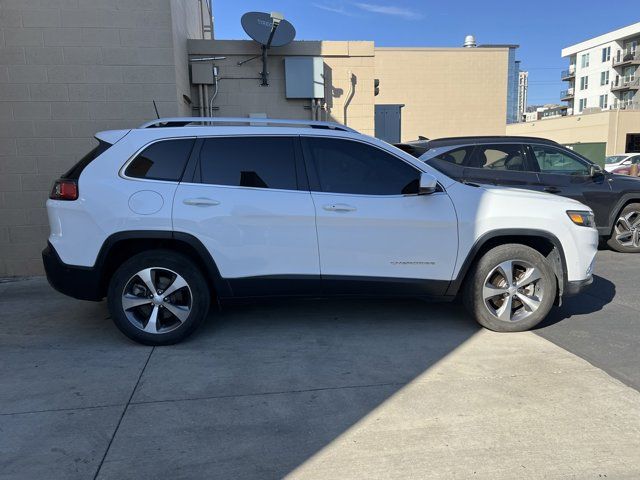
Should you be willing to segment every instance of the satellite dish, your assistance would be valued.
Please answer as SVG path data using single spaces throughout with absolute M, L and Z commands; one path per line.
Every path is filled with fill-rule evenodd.
M 267 50 L 272 47 L 278 47 L 286 45 L 294 39 L 296 31 L 292 24 L 284 19 L 282 14 L 275 12 L 270 13 L 258 12 L 248 12 L 243 15 L 241 19 L 242 26 L 246 33 L 255 41 L 261 45 L 263 68 L 261 74 L 261 86 L 268 86 L 267 55 Z
M 260 44 L 267 47 L 278 47 L 283 46 L 291 42 L 294 38 L 296 33 L 295 29 L 291 23 L 284 19 L 282 15 L 277 13 L 249 12 L 243 15 L 241 19 L 241 24 L 247 35 Z

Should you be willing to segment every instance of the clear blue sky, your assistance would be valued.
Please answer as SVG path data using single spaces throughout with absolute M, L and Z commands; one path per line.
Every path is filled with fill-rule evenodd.
M 563 86 L 559 79 L 561 70 L 567 66 L 567 61 L 560 57 L 561 48 L 601 34 L 640 21 L 640 0 L 616 0 L 608 2 L 568 0 L 551 1 L 545 0 L 505 1 L 461 0 L 453 1 L 385 0 L 213 0 L 216 39 L 243 39 L 247 37 L 240 25 L 240 16 L 247 11 L 281 12 L 296 26 L 298 40 L 373 40 L 379 46 L 461 46 L 465 35 L 474 34 L 479 43 L 519 43 L 518 58 L 522 61 L 521 68 L 529 71 L 529 104 L 559 103 L 559 93 Z

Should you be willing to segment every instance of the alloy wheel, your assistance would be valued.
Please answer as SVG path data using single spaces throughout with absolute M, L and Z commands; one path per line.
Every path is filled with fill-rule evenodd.
M 544 292 L 542 282 L 542 271 L 525 260 L 508 260 L 494 267 L 487 276 L 483 285 L 482 295 L 485 306 L 492 315 L 501 321 L 516 322 L 527 318 L 538 309 L 543 299 Z
M 181 275 L 169 269 L 158 267 L 151 267 L 139 271 L 129 279 L 122 293 L 122 308 L 129 322 L 137 328 L 147 333 L 155 334 L 166 333 L 180 327 L 189 316 L 192 306 L 192 294 L 189 285 Z
M 615 239 L 622 247 L 640 248 L 640 212 L 632 211 L 619 217 L 615 225 Z

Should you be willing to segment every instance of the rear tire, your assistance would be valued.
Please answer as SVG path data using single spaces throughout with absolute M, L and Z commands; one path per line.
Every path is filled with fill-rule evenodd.
M 557 286 L 555 274 L 551 266 L 544 256 L 537 251 L 527 246 L 518 244 L 499 245 L 485 253 L 469 272 L 463 293 L 463 302 L 466 308 L 479 324 L 491 330 L 499 332 L 517 332 L 531 329 L 544 319 L 552 307 L 556 296 Z
M 632 203 L 623 208 L 615 222 L 612 234 L 607 243 L 609 247 L 618 252 L 625 253 L 636 253 L 640 252 L 640 203 Z
M 110 281 L 107 298 L 112 319 L 121 332 L 134 341 L 147 345 L 169 345 L 179 342 L 194 332 L 207 316 L 209 309 L 211 293 L 203 274 L 188 257 L 170 250 L 154 250 L 138 254 L 124 262 L 116 271 Z

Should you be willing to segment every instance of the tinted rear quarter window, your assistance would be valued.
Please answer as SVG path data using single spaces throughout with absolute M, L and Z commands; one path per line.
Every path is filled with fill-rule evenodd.
M 347 140 L 330 138 L 308 138 L 306 142 L 314 163 L 321 191 L 335 193 L 378 195 L 389 195 L 414 194 L 418 192 L 419 172 L 413 167 L 396 157 L 376 147 L 359 142 Z
M 173 139 L 159 141 L 152 144 L 143 150 L 128 166 L 125 172 L 125 176 L 136 178 L 170 181 L 179 181 L 189 158 L 195 140 L 191 138 Z
M 297 190 L 298 186 L 296 176 L 295 147 L 294 138 L 290 137 L 219 137 L 205 139 L 200 155 L 200 172 L 201 182 L 214 185 L 222 185 L 271 189 Z

